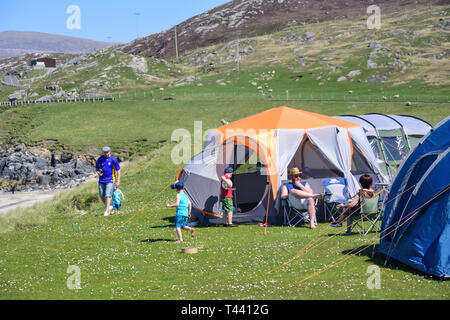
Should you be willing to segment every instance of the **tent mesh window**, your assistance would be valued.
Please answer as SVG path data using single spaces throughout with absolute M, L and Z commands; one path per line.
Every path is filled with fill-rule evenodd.
M 373 171 L 370 166 L 366 157 L 363 156 L 360 151 L 356 150 L 354 150 L 352 160 L 351 169 L 351 173 L 354 175 L 359 175 L 367 173 L 372 173 Z M 355 143 L 352 139 L 352 144 L 355 145 Z
M 303 170 L 305 174 L 305 178 L 312 178 L 319 179 L 335 177 L 344 177 L 343 173 L 338 170 L 331 162 L 326 159 L 310 141 L 307 137 L 300 145 L 293 158 L 288 166 L 288 168 L 296 167 Z

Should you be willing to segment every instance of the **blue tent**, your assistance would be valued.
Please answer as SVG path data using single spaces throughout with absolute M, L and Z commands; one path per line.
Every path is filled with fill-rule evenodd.
M 390 189 L 383 219 L 379 251 L 384 254 L 423 272 L 440 277 L 446 278 L 450 277 L 450 199 L 449 195 L 450 175 L 450 117 L 448 117 L 427 134 L 405 160 L 399 169 Z

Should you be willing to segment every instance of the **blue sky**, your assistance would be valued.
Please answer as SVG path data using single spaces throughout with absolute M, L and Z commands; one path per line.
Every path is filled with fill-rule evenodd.
M 0 32 L 9 30 L 43 32 L 91 39 L 101 41 L 109 41 L 126 43 L 135 39 L 138 33 L 142 37 L 165 30 L 191 17 L 228 2 L 231 0 L 119 0 L 0 0 Z M 72 5 L 78 6 L 80 13 L 79 17 L 80 29 L 67 27 L 67 19 L 76 26 L 73 11 L 67 14 L 67 8 Z M 139 17 L 134 13 L 140 13 Z

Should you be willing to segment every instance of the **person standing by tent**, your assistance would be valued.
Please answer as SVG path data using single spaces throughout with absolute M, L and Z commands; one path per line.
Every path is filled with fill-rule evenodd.
M 230 167 L 224 169 L 224 174 L 221 178 L 221 197 L 223 216 L 223 223 L 224 227 L 237 227 L 238 225 L 232 223 L 232 219 L 234 210 L 233 198 L 232 187 L 232 183 L 231 178 L 234 170 Z
M 288 175 L 292 182 L 282 185 L 281 196 L 282 199 L 289 199 L 289 202 L 296 208 L 302 210 L 307 210 L 309 214 L 310 220 L 310 228 L 315 229 L 316 212 L 315 203 L 314 199 L 320 198 L 322 194 L 315 194 L 308 183 L 304 182 L 301 182 L 301 176 L 302 172 L 297 168 L 293 167 L 295 168 L 291 168 Z
M 171 188 L 176 190 L 177 193 L 176 198 L 176 202 L 173 204 L 167 204 L 166 207 L 171 208 L 176 207 L 175 226 L 179 240 L 176 242 L 180 243 L 184 241 L 182 236 L 181 229 L 187 230 L 191 232 L 191 236 L 194 237 L 195 235 L 195 229 L 187 226 L 188 220 L 191 216 L 191 212 L 192 206 L 189 198 L 184 192 L 184 185 L 182 181 L 177 181 L 171 185 Z
M 99 176 L 99 195 L 105 205 L 105 209 L 104 216 L 110 216 L 110 209 L 111 201 L 113 193 L 114 185 L 119 189 L 120 181 L 120 167 L 117 159 L 111 155 L 111 151 L 110 147 L 105 146 L 102 150 L 104 154 L 97 159 L 96 166 L 96 170 Z

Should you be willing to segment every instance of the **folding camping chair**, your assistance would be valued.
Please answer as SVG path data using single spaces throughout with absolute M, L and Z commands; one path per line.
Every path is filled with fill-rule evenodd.
M 347 182 L 345 178 L 333 178 L 322 180 L 323 185 L 325 192 L 324 199 L 323 197 L 325 220 L 336 222 L 336 218 L 340 215 L 340 211 L 337 205 L 346 203 L 350 197 L 348 191 Z
M 352 229 L 357 229 L 358 233 L 365 236 L 372 230 L 375 228 L 376 232 L 381 231 L 382 210 L 380 210 L 380 196 L 378 195 L 370 199 L 366 198 L 360 198 L 360 208 L 354 213 L 353 217 L 353 224 Z
M 292 226 L 294 227 L 298 224 L 302 222 L 303 223 L 309 223 L 310 221 L 310 217 L 307 209 L 299 209 L 293 206 L 291 202 L 290 203 L 289 198 L 285 198 L 287 199 L 281 199 L 282 209 L 283 207 L 284 219 L 284 225 Z M 317 205 L 317 200 L 316 198 L 315 205 Z

